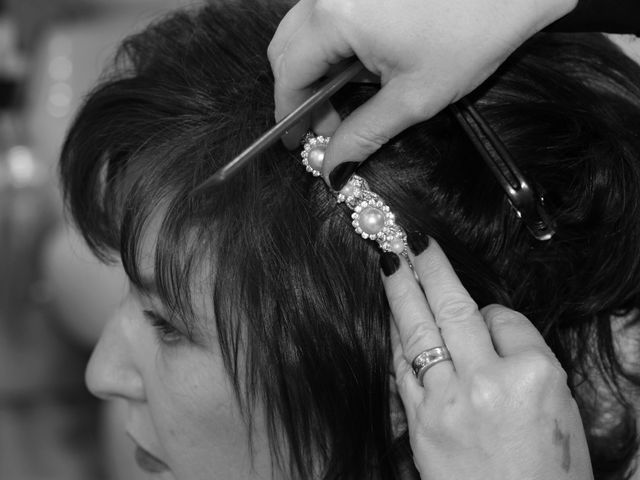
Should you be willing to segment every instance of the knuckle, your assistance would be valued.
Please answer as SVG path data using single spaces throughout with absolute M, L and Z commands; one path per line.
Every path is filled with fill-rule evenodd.
M 371 154 L 379 150 L 381 146 L 385 144 L 390 140 L 389 136 L 374 130 L 372 127 L 362 126 L 359 129 L 353 132 L 350 139 L 357 149 Z
M 481 313 L 487 318 L 500 316 L 505 314 L 505 311 L 511 312 L 511 310 L 504 306 L 499 304 L 490 304 L 485 306 L 481 309 Z
M 284 54 L 279 54 L 274 58 L 270 60 L 271 67 L 276 89 L 283 89 L 283 85 L 286 71 L 283 67 L 284 59 Z
M 270 63 L 272 70 L 276 70 L 277 61 L 281 53 L 281 48 L 280 50 L 273 40 L 269 44 L 267 50 L 267 57 Z
M 404 116 L 410 123 L 414 124 L 426 120 L 434 115 L 436 106 L 434 105 L 434 101 L 430 93 L 425 92 L 424 85 L 424 80 L 420 76 L 420 81 L 410 80 L 404 78 L 401 80 L 403 89 L 399 89 L 401 93 L 396 100 L 398 107 L 401 108 Z
M 527 367 L 533 380 L 539 384 L 550 385 L 560 383 L 566 383 L 567 379 L 567 375 L 565 371 L 554 356 L 541 352 L 533 352 L 529 355 Z
M 499 410 L 506 396 L 503 384 L 496 378 L 481 372 L 477 372 L 470 378 L 469 391 L 469 396 L 471 404 L 476 410 L 485 412 Z
M 488 326 L 491 330 L 514 324 L 514 322 L 519 320 L 525 316 L 515 311 L 501 305 L 490 305 L 483 308 L 481 312 Z
M 554 391 L 568 386 L 567 382 L 568 378 L 567 374 L 555 357 L 552 354 L 540 351 L 529 351 L 522 357 L 524 361 L 520 366 L 520 374 L 517 382 L 521 384 L 521 387 L 529 391 L 545 392 Z
M 437 318 L 441 321 L 452 322 L 465 321 L 478 313 L 477 306 L 474 302 L 467 298 L 454 298 L 443 303 L 439 308 L 436 313 Z
M 419 95 L 404 94 L 401 98 L 401 105 L 404 110 L 406 117 L 413 123 L 417 123 L 429 118 L 433 115 L 433 107 L 429 101 Z
M 330 19 L 334 21 L 341 20 L 348 20 L 354 18 L 354 12 L 358 12 L 359 6 L 357 0 L 317 0 L 314 7 L 314 15 L 318 15 L 318 17 L 326 20 Z

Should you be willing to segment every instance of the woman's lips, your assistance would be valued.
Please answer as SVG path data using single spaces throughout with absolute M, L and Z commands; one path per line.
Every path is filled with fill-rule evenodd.
M 135 458 L 136 462 L 141 469 L 147 472 L 152 473 L 161 473 L 165 471 L 169 470 L 169 468 L 166 464 L 156 457 L 141 447 L 136 445 L 135 454 Z

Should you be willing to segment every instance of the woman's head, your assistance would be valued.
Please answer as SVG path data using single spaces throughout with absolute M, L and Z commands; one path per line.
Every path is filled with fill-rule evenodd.
M 124 42 L 112 75 L 90 95 L 70 131 L 62 156 L 61 173 L 71 212 L 90 245 L 104 259 L 121 257 L 133 288 L 119 313 L 108 325 L 88 370 L 89 385 L 100 395 L 125 397 L 130 407 L 128 428 L 142 445 L 162 458 L 178 478 L 231 478 L 268 477 L 272 457 L 280 479 L 287 470 L 295 478 L 396 478 L 407 452 L 391 421 L 387 305 L 379 277 L 377 247 L 354 234 L 346 208 L 337 204 L 326 186 L 299 166 L 299 154 L 275 145 L 230 182 L 198 198 L 189 192 L 272 124 L 272 80 L 265 49 L 287 5 L 256 1 L 219 3 L 197 12 L 178 14 Z M 633 254 L 640 235 L 638 217 L 640 139 L 632 126 L 640 123 L 640 72 L 601 37 L 540 36 L 527 44 L 472 98 L 509 148 L 523 171 L 543 193 L 559 228 L 556 237 L 546 244 L 534 240 L 511 210 L 502 191 L 454 120 L 446 112 L 403 133 L 365 163 L 359 172 L 392 207 L 402 227 L 434 236 L 448 253 L 463 282 L 479 304 L 501 302 L 525 312 L 544 333 L 570 374 L 575 374 L 585 352 L 606 360 L 608 315 L 638 303 L 640 265 Z M 333 99 L 345 115 L 376 90 L 370 85 L 351 85 Z M 602 347 L 585 348 L 577 342 L 587 334 L 602 340 Z

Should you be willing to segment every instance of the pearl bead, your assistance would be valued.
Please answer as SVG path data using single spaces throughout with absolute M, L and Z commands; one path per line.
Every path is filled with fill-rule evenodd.
M 401 254 L 404 250 L 405 246 L 404 245 L 403 239 L 400 237 L 395 237 L 394 239 L 389 242 L 389 246 L 390 250 L 397 254 Z
M 349 182 L 341 189 L 340 194 L 347 198 L 353 195 L 354 191 L 354 185 L 350 182 Z
M 367 207 L 362 210 L 359 221 L 360 227 L 364 232 L 370 235 L 374 235 L 381 231 L 384 228 L 385 216 L 383 211 L 374 207 Z
M 322 145 L 316 145 L 309 151 L 307 160 L 310 166 L 315 170 L 320 171 L 322 167 L 323 162 L 326 148 L 326 146 Z

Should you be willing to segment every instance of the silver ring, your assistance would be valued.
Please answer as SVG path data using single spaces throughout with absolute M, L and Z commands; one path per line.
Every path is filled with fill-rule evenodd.
M 423 386 L 423 379 L 426 372 L 437 363 L 444 361 L 451 361 L 450 351 L 443 345 L 428 349 L 422 352 L 413 359 L 412 366 L 413 371 L 420 384 Z

